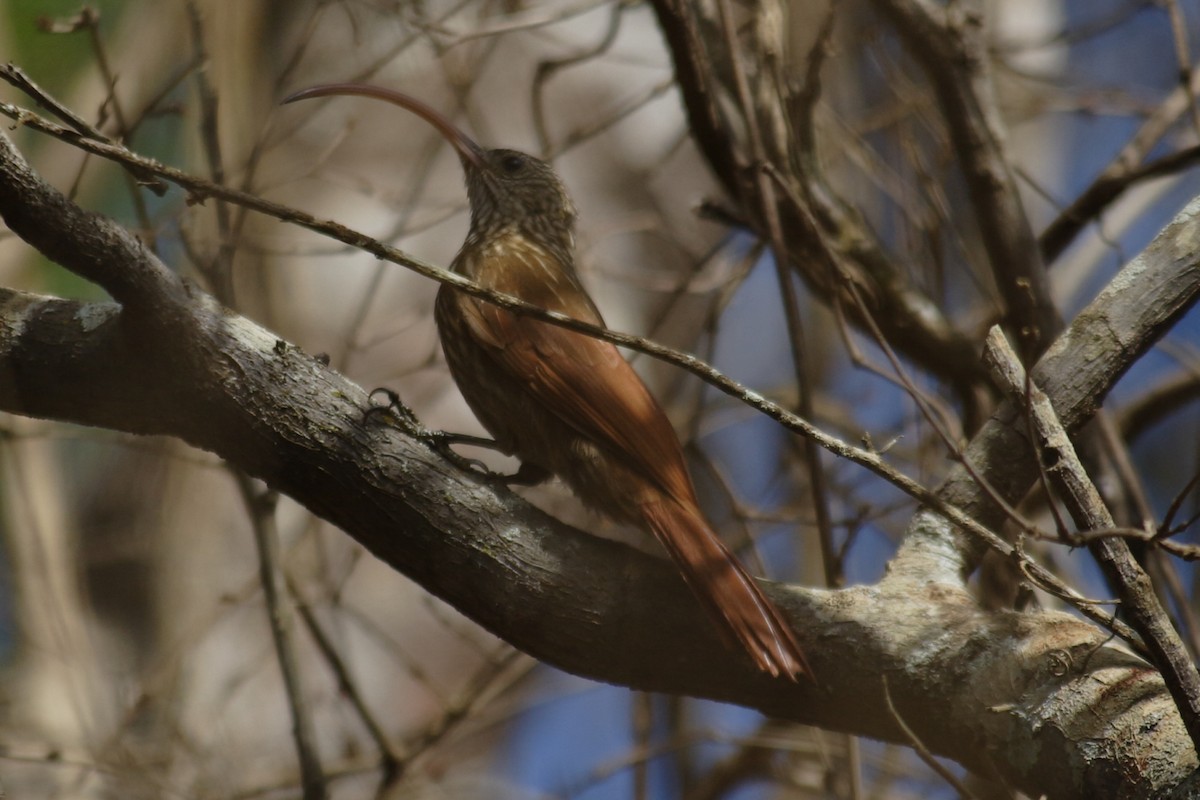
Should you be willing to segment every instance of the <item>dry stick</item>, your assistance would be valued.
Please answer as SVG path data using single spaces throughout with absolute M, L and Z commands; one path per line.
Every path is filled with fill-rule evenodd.
M 353 309 L 347 316 L 349 323 L 339 337 L 335 347 L 330 350 L 331 365 L 343 372 L 347 369 L 353 355 L 365 349 L 363 333 L 375 304 L 383 302 L 386 296 L 381 290 L 385 276 L 390 274 L 387 263 L 379 263 L 372 271 L 366 285 L 359 291 L 357 299 L 352 304 Z M 389 241 L 405 234 L 411 235 L 415 231 L 410 221 L 436 164 L 435 156 L 438 150 L 445 146 L 445 140 L 430 128 L 422 142 L 417 148 L 416 167 L 406 182 L 406 191 L 393 206 L 394 225 L 378 238 Z M 390 330 L 385 336 L 395 335 Z M 430 350 L 432 356 L 437 350 Z
M 1124 539 L 1117 537 L 1104 537 L 1088 543 L 1088 547 L 1116 587 L 1123 609 L 1144 640 L 1154 662 L 1162 674 L 1196 748 L 1200 754 L 1200 676 L 1187 654 L 1187 650 L 1155 596 L 1149 577 L 1133 558 Z M 1039 441 L 1035 443 L 1039 454 L 1054 456 L 1048 471 L 1077 525 L 1085 530 L 1114 528 L 1113 519 L 1079 459 L 1049 400 L 1027 374 L 999 328 L 993 327 L 988 333 L 985 359 L 995 379 L 1016 401 L 1024 404 Z
M 891 695 L 886 673 L 881 673 L 885 701 L 890 714 L 920 759 L 958 793 L 960 797 L 972 800 L 978 800 L 977 796 L 973 793 L 951 772 L 938 761 L 904 720 L 895 707 Z
M 1127 440 L 1122 438 L 1112 414 L 1102 408 L 1097 415 L 1097 428 L 1104 449 L 1114 470 L 1140 517 L 1140 526 L 1147 531 L 1155 529 L 1154 514 L 1147 492 L 1135 467 Z M 1165 593 L 1166 598 L 1176 609 L 1175 620 L 1193 659 L 1200 655 L 1200 632 L 1190 601 L 1177 573 L 1176 566 L 1163 549 L 1153 548 L 1148 551 L 1146 565 L 1156 591 Z
M 809 378 L 807 350 L 795 284 L 790 268 L 792 259 L 785 242 L 773 180 L 765 168 L 770 162 L 759 123 L 758 108 L 753 99 L 729 0 L 717 0 L 720 25 L 731 64 L 737 97 L 748 134 L 752 161 L 755 166 L 754 177 L 757 205 L 765 222 L 786 322 L 793 370 L 798 392 L 796 411 L 805 419 L 813 419 L 812 384 Z M 829 488 L 818 445 L 810 438 L 804 437 L 802 450 L 808 471 L 810 496 L 819 537 L 825 583 L 830 588 L 840 588 L 844 583 L 841 560 L 833 539 L 833 528 L 829 506 Z M 845 733 L 848 758 L 846 764 L 851 797 L 857 800 L 863 796 L 861 772 L 861 753 L 856 736 Z M 811 81 L 815 76 L 815 69 L 808 72 Z M 809 91 L 818 92 L 814 86 L 808 86 Z
M 1049 267 L 1084 226 L 1099 215 L 1126 191 L 1146 181 L 1173 175 L 1192 168 L 1200 161 L 1200 145 L 1192 145 L 1136 166 L 1117 169 L 1110 165 L 1109 170 L 1115 174 L 1100 177 L 1077 197 L 1068 208 L 1063 209 L 1049 190 L 1039 185 L 1035 177 L 1022 170 L 1020 177 L 1048 202 L 1059 207 L 1059 217 L 1039 235 L 1039 245 Z
M 1177 493 L 1164 514 L 1163 521 L 1154 535 L 1156 540 L 1161 540 L 1174 535 L 1195 520 L 1195 516 L 1181 528 L 1173 530 L 1174 520 L 1187 496 L 1200 484 L 1200 473 L 1195 473 Z
M 49 112 L 83 135 L 119 146 L 119 142 L 109 137 L 49 95 L 18 67 L 12 64 L 0 65 L 0 78 L 26 94 Z M 168 184 L 154 176 L 151 172 L 129 167 L 128 172 L 136 185 L 130 187 L 131 194 L 140 223 L 148 235 L 151 231 L 149 215 L 136 186 L 144 186 L 160 197 L 166 193 Z M 127 138 L 130 132 L 125 126 L 122 116 L 118 114 L 121 136 Z M 120 109 L 114 93 L 110 98 L 115 111 Z
M 342 242 L 502 308 L 643 353 L 687 371 L 717 389 L 798 434 L 810 438 L 836 456 L 856 464 L 881 477 L 1006 558 L 1019 562 L 1028 578 L 1079 610 L 1083 616 L 1114 632 L 1140 651 L 1141 645 L 1133 628 L 1095 608 L 1094 604 L 1048 570 L 1028 558 L 961 509 L 944 501 L 938 494 L 884 462 L 880 453 L 845 443 L 734 380 L 698 358 L 639 337 L 594 326 L 489 289 L 420 260 L 347 227 L 229 187 L 223 187 L 113 145 L 88 139 L 16 106 L 0 102 L 0 114 L 85 150 L 123 164 L 140 167 L 184 188 L 197 202 L 209 196 L 218 197 Z M 103 286 L 111 292 L 115 286 Z
M 293 721 L 293 731 L 301 773 L 305 800 L 317 800 L 328 795 L 327 782 L 320 763 L 311 711 L 304 695 L 293 635 L 292 610 L 285 588 L 277 526 L 275 495 L 271 493 L 256 494 L 249 476 L 238 471 L 236 478 L 252 521 L 260 562 L 260 570 L 267 612 Z M 219 244 L 217 252 L 203 270 L 212 283 L 216 297 L 231 308 L 235 306 L 233 274 L 235 242 L 227 203 L 217 200 L 215 209 Z M 194 73 L 200 101 L 200 137 L 213 182 L 219 186 L 225 184 L 226 174 L 219 140 L 217 97 L 203 68 Z M 193 0 L 186 4 L 195 59 L 203 65 L 208 60 L 199 8 Z
M 784 240 L 773 182 L 765 170 L 757 168 L 754 173 L 758 203 L 766 225 L 788 332 L 793 371 L 798 389 L 797 411 L 804 419 L 812 419 L 811 385 L 808 379 L 803 331 L 798 302 L 789 269 L 790 255 Z M 757 165 L 767 165 L 768 158 L 758 122 L 757 109 L 751 97 L 746 68 L 743 63 L 729 0 L 718 0 L 718 10 L 726 47 L 732 62 L 731 66 L 738 98 L 749 136 L 752 161 Z M 811 495 L 821 547 L 825 581 L 830 588 L 837 588 L 842 583 L 833 540 L 826 477 L 822 468 L 818 446 L 806 437 L 804 451 L 809 474 Z
M 1173 561 L 1168 558 L 1168 551 L 1161 548 L 1153 548 L 1148 553 L 1154 559 L 1147 562 L 1148 567 L 1155 571 L 1155 586 L 1163 588 L 1167 599 L 1175 608 L 1175 619 L 1181 637 L 1188 647 L 1190 656 L 1194 661 L 1200 651 L 1198 644 L 1197 620 L 1192 610 L 1190 594 L 1190 588 L 1185 588 Z
M 1120 435 L 1127 441 L 1135 441 L 1149 429 L 1176 412 L 1200 399 L 1200 377 L 1193 368 L 1184 372 L 1171 376 L 1128 403 L 1118 412 L 1117 425 Z
M 1083 545 L 1102 538 L 1121 538 L 1151 545 L 1169 554 L 1186 561 L 1200 561 L 1200 545 L 1185 545 L 1166 538 L 1160 538 L 1159 532 L 1152 532 L 1141 529 L 1116 527 L 1117 528 L 1103 528 L 1071 533 L 1069 541 L 1072 546 Z
M 602 134 L 624 120 L 630 117 L 661 97 L 665 96 L 674 91 L 675 85 L 672 78 L 666 78 L 645 90 L 639 95 L 629 100 L 602 118 L 590 125 L 579 127 L 570 132 L 550 155 L 556 156 L 574 149 L 586 142 Z
M 1195 88 L 1192 84 L 1191 75 L 1192 64 L 1188 41 L 1190 32 L 1186 19 L 1185 13 L 1176 0 L 1162 0 L 1168 11 L 1180 73 L 1180 84 L 1187 94 L 1189 101 L 1188 105 L 1192 118 L 1193 133 L 1200 134 L 1200 106 Z
M 285 570 L 284 576 L 290 596 L 306 627 L 337 679 L 339 690 L 349 701 L 380 752 L 386 782 L 390 782 L 399 776 L 403 768 L 401 756 L 360 691 L 347 665 L 297 584 Z
M 1003 145 L 1003 127 L 991 76 L 987 69 L 989 56 L 984 35 L 982 14 L 975 3 L 933 3 L 928 0 L 873 0 L 873 4 L 892 21 L 915 61 L 922 67 L 938 101 L 952 141 L 992 273 L 1004 302 L 1010 325 L 1021 338 L 1020 351 L 1030 364 L 1062 330 L 1062 320 L 1051 296 L 1045 267 Z
M 0 78 L 32 98 L 37 104 L 81 134 L 90 138 L 116 145 L 119 143 L 109 137 L 47 93 L 16 65 L 10 63 L 0 66 Z M 159 179 L 150 172 L 130 168 L 130 171 L 141 185 L 160 196 L 164 195 L 169 187 L 167 183 Z
M 128 123 L 116 91 L 117 77 L 111 67 L 103 41 L 100 35 L 100 14 L 90 6 L 84 6 L 79 16 L 80 24 L 87 32 L 97 65 L 104 80 L 107 94 L 105 102 L 111 109 L 117 128 L 118 140 L 127 142 L 131 139 L 132 129 Z M 136 181 L 126 174 L 125 178 L 133 206 L 144 236 L 152 249 L 157 249 L 154 230 L 144 196 L 139 192 Z
M 726 280 L 719 285 L 714 298 L 705 311 L 701 334 L 703 338 L 703 361 L 710 363 L 714 360 L 721 317 L 726 310 L 738 290 L 749 277 L 765 249 L 765 245 L 759 240 L 755 240 L 742 254 Z M 701 414 L 708 404 L 703 390 L 695 392 L 694 407 L 689 417 L 686 441 L 693 442 L 699 438 L 701 429 Z M 655 331 L 650 331 L 652 339 Z
M 322 7 L 319 3 L 317 7 L 305 22 L 305 29 L 299 33 L 295 39 L 296 43 L 290 54 L 277 56 L 277 62 L 284 65 L 275 76 L 272 92 L 276 96 L 282 92 L 282 88 L 291 78 L 300 65 L 304 54 L 318 28 L 323 11 Z M 253 186 L 267 146 L 268 139 L 272 132 L 273 118 L 268 117 L 251 144 L 249 151 L 243 159 L 240 170 L 241 175 L 240 188 L 249 191 Z M 247 215 L 245 207 L 237 206 L 232 222 L 232 235 L 230 241 L 239 243 Z
M 268 611 L 269 624 L 291 712 L 294 738 L 300 766 L 304 800 L 325 800 L 328 796 L 326 780 L 320 764 L 314 727 L 299 672 L 299 667 L 295 654 L 293 617 L 281 565 L 281 549 L 275 515 L 278 494 L 270 490 L 259 492 L 251 479 L 238 472 L 235 478 L 250 516 L 259 555 L 260 578 Z
M 219 200 L 214 204 L 218 236 L 218 250 L 212 259 L 198 265 L 209 280 L 218 299 L 231 308 L 235 308 L 233 269 L 236 241 L 232 235 L 229 210 L 225 202 Z M 194 75 L 200 105 L 199 126 L 200 138 L 212 181 L 220 186 L 226 183 L 226 176 L 218 132 L 218 106 L 217 95 L 208 79 L 206 69 L 198 69 Z M 194 0 L 186 3 L 193 50 L 198 63 L 205 64 L 209 59 L 205 44 L 200 12 Z
M 532 96 L 531 101 L 532 119 L 539 145 L 539 152 L 544 157 L 551 152 L 549 128 L 546 122 L 543 95 L 545 86 L 551 77 L 565 69 L 592 59 L 609 51 L 617 38 L 624 12 L 630 8 L 629 3 L 619 2 L 612 7 L 608 24 L 599 42 L 581 52 L 556 60 L 543 60 L 538 63 L 532 83 Z
M 1094 219 L 1130 186 L 1144 178 L 1151 165 L 1139 166 L 1147 155 L 1181 115 L 1192 106 L 1191 98 L 1200 88 L 1200 70 L 1192 69 L 1187 85 L 1177 87 L 1146 120 L 1119 153 L 1085 190 L 1045 228 L 1039 237 L 1039 245 L 1047 264 L 1055 261 L 1088 223 Z M 1174 156 L 1166 156 L 1154 164 L 1166 164 Z

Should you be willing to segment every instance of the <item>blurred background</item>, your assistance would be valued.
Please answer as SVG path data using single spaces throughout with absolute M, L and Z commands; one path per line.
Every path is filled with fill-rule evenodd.
M 793 349 L 800 335 L 813 422 L 853 443 L 868 438 L 905 472 L 933 486 L 949 466 L 945 444 L 894 380 L 878 347 L 797 281 L 802 330 L 790 330 L 770 250 L 744 225 L 690 136 L 671 61 L 650 6 L 634 1 L 171 0 L 167 2 L 0 0 L 0 61 L 15 63 L 58 100 L 135 151 L 357 229 L 437 265 L 449 265 L 466 231 L 466 199 L 455 155 L 428 125 L 396 108 L 353 97 L 278 106 L 282 96 L 315 83 L 361 80 L 418 95 L 486 145 L 518 148 L 553 160 L 579 207 L 578 267 L 611 326 L 695 353 L 746 385 L 794 408 L 800 401 Z M 182 444 L 0 415 L 0 784 L 10 797 L 279 798 L 301 796 L 289 709 L 267 623 L 251 521 L 237 478 L 215 457 Z M 533 663 L 366 554 L 353 541 L 284 497 L 275 512 L 296 620 L 297 661 L 332 797 L 444 798 L 939 798 L 956 794 L 907 749 L 769 721 L 745 709 L 594 684 Z M 1009 155 L 1034 231 L 1043 233 L 1139 133 L 1156 124 L 1140 163 L 1170 162 L 1131 185 L 1047 258 L 1054 299 L 1068 320 L 1196 194 L 1200 111 L 1189 83 L 1200 43 L 1200 1 L 996 0 L 985 5 L 988 54 Z M 157 197 L 117 168 L 25 129 L 7 131 L 43 175 L 63 191 L 135 230 L 165 261 L 229 305 L 368 387 L 391 386 L 431 428 L 482 433 L 447 375 L 431 319 L 434 283 L 304 230 L 212 201 L 191 205 L 177 188 Z M 1002 312 L 948 137 L 927 83 L 893 30 L 868 1 L 739 4 L 738 17 L 779 48 L 766 57 L 797 104 L 813 95 L 811 168 L 877 238 L 899 276 L 931 298 L 956 334 L 975 343 Z M 678 426 L 710 517 L 757 574 L 814 585 L 876 581 L 915 507 L 906 497 L 867 473 L 823 455 L 816 463 L 777 425 L 670 367 L 633 359 Z M 1194 398 L 1200 364 L 1194 313 L 1137 365 L 1111 398 L 1154 519 L 1161 519 L 1178 496 L 1181 520 L 1195 513 L 1198 431 Z M 0 281 L 13 288 L 91 300 L 104 295 L 0 230 Z M 956 441 L 968 437 L 991 401 L 918 355 L 901 354 L 915 384 L 944 408 Z M 1155 573 L 1193 648 L 1191 567 L 1169 561 Z M 545 509 L 603 535 L 630 536 L 583 512 L 559 484 L 522 492 Z M 1094 596 L 1109 596 L 1086 555 L 1042 545 L 1042 556 L 1073 585 Z M 385 778 L 375 724 L 401 763 L 400 777 Z M 368 716 L 355 710 L 336 670 L 360 691 Z M 498 470 L 516 466 L 496 453 L 469 451 Z M 18 90 L 0 85 L 0 99 L 34 108 Z

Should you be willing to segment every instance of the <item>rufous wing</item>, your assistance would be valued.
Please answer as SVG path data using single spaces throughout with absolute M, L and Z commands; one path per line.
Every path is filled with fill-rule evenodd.
M 791 627 L 701 516 L 680 445 L 667 416 L 633 369 L 610 343 L 511 312 L 481 301 L 460 296 L 462 315 L 477 343 L 542 406 L 579 432 L 581 436 L 620 457 L 620 462 L 640 474 L 660 491 L 648 493 L 639 510 L 646 527 L 662 544 L 713 621 L 730 641 L 746 651 L 762 671 L 794 681 L 811 672 Z M 598 324 L 600 317 L 584 294 L 579 303 L 561 303 L 553 309 Z
M 497 365 L 519 380 L 538 402 L 589 440 L 620 454 L 623 462 L 662 489 L 665 493 L 682 501 L 696 503 L 680 444 L 667 416 L 633 369 L 613 344 L 528 317 L 520 316 L 484 302 L 463 298 L 462 315 L 479 343 L 484 344 Z

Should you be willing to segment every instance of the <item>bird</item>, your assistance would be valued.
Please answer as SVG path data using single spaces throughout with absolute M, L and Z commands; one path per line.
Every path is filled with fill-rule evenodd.
M 796 636 L 786 619 L 710 526 L 701 511 L 680 442 L 664 410 L 617 348 L 607 341 L 507 310 L 442 284 L 436 298 L 434 316 L 448 367 L 463 397 L 501 450 L 518 458 L 526 471 L 558 475 L 585 505 L 614 521 L 634 525 L 650 534 L 660 543 L 726 643 L 745 652 L 761 672 L 793 682 L 814 676 Z M 450 270 L 487 288 L 602 328 L 602 315 L 579 279 L 574 260 L 575 207 L 561 179 L 548 162 L 518 150 L 483 148 L 440 113 L 415 97 L 387 88 L 362 83 L 330 83 L 289 94 L 284 103 L 319 97 L 352 95 L 381 100 L 403 108 L 428 122 L 455 150 L 464 171 L 470 214 L 469 232 Z

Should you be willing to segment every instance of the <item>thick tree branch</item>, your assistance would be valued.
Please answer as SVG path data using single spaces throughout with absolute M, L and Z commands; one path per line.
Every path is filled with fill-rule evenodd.
M 864 221 L 834 197 L 817 171 L 817 155 L 810 151 L 796 156 L 812 174 L 804 174 L 791 163 L 770 163 L 813 207 L 812 212 L 824 229 L 814 232 L 792 203 L 780 196 L 777 211 L 782 224 L 790 265 L 818 295 L 833 303 L 844 290 L 827 268 L 816 238 L 822 236 L 837 245 L 870 301 L 874 318 L 894 346 L 930 372 L 960 383 L 981 376 L 975 345 L 955 329 L 936 302 L 910 280 L 885 253 Z M 702 6 L 680 0 L 655 0 L 652 4 L 672 59 L 691 134 L 718 181 L 736 203 L 746 225 L 768 241 L 769 228 L 761 212 L 765 199 L 759 195 L 748 169 L 765 165 L 753 164 L 734 132 L 748 123 L 743 119 L 729 119 L 718 100 L 733 81 L 729 57 L 715 63 L 709 59 L 702 29 L 716 27 L 716 21 L 702 17 Z M 791 109 L 782 107 L 763 112 L 775 119 L 791 119 Z M 846 304 L 856 322 L 860 321 L 852 304 Z M 815 95 L 818 87 L 808 86 L 805 90 Z
M 1123 268 L 1093 302 L 1086 307 L 1050 347 L 1032 371 L 1032 377 L 1050 399 L 1065 429 L 1072 434 L 1093 416 L 1103 400 L 1125 371 L 1200 299 L 1200 249 L 1195 232 L 1200 222 L 1200 197 L 1184 208 L 1144 251 Z M 995 503 L 996 496 L 1011 504 L 1021 500 L 1038 477 L 1037 461 L 1027 435 L 1023 406 L 1007 400 L 972 440 L 963 456 L 972 469 L 956 466 L 936 491 L 938 497 L 995 530 L 1009 521 L 1003 508 Z M 961 567 L 970 573 L 984 553 L 977 542 L 964 540 L 957 552 L 966 555 Z M 981 487 L 973 475 L 986 475 L 990 488 Z
M 1052 300 L 1038 242 L 1027 219 L 1015 179 L 1004 152 L 1002 125 L 988 68 L 989 60 L 984 36 L 982 10 L 977 2 L 954 3 L 948 6 L 920 0 L 874 0 L 874 5 L 893 22 L 915 60 L 921 64 L 941 106 L 974 210 L 984 246 L 1023 356 L 1031 361 L 1041 354 L 1063 325 Z
M 1101 537 L 1090 540 L 1087 546 L 1119 592 L 1123 612 L 1142 636 L 1156 664 L 1165 677 L 1194 743 L 1200 751 L 1200 677 L 1169 617 L 1155 595 L 1150 578 L 1133 556 L 1126 541 L 1117 537 Z M 1084 531 L 1107 530 L 1116 527 L 1113 518 L 1083 466 L 1070 439 L 1060 423 L 1050 402 L 1037 386 L 1031 382 L 999 328 L 993 328 L 988 335 L 985 359 L 994 365 L 992 372 L 998 384 L 1018 403 L 1023 404 L 1036 436 L 1040 460 L 1044 464 L 1051 483 L 1062 497 L 1077 526 Z

